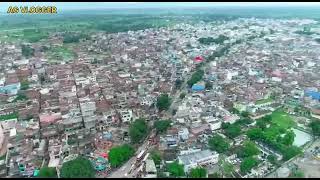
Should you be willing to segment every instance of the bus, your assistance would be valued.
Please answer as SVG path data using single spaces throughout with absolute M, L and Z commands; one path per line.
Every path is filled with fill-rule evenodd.
M 141 161 L 143 156 L 144 156 L 146 152 L 147 151 L 143 150 L 138 154 L 137 159 L 137 161 Z

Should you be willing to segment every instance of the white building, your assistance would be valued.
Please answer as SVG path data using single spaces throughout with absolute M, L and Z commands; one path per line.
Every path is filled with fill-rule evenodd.
M 119 112 L 121 117 L 122 122 L 130 122 L 132 120 L 133 116 L 132 110 L 122 110 Z
M 179 138 L 183 140 L 187 140 L 189 137 L 189 132 L 187 128 L 182 128 L 178 133 Z
M 179 156 L 178 159 L 178 160 L 180 164 L 184 164 L 184 169 L 185 173 L 188 173 L 191 168 L 194 168 L 198 166 L 204 166 L 216 164 L 218 162 L 219 154 L 216 152 L 208 150 L 205 150 L 201 151 L 189 154 Z

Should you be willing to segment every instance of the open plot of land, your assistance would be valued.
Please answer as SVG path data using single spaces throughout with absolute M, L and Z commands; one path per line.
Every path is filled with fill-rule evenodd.
M 257 100 L 255 104 L 257 105 L 262 104 L 268 103 L 274 101 L 272 100 L 274 99 L 269 98 L 265 99 Z
M 58 47 L 54 47 L 50 48 L 46 53 L 47 58 L 48 56 L 49 62 L 69 61 L 73 59 L 75 55 L 73 51 L 69 48 L 65 46 Z
M 295 126 L 296 124 L 292 118 L 286 113 L 281 110 L 278 110 L 276 111 L 271 114 L 272 120 L 272 122 L 278 125 L 283 128 L 287 129 Z

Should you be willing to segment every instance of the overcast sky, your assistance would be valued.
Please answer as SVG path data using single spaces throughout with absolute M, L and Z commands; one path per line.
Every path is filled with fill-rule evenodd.
M 78 3 L 72 2 L 0 2 L 0 12 L 6 12 L 9 6 L 17 6 L 19 7 L 23 5 L 26 6 L 56 6 L 58 10 L 64 10 L 87 9 L 96 9 L 119 8 L 157 8 L 155 7 L 163 8 L 167 8 L 172 7 L 170 8 L 181 7 L 207 7 L 230 6 L 239 6 L 243 7 L 248 6 L 320 6 L 320 2 L 76 2 Z

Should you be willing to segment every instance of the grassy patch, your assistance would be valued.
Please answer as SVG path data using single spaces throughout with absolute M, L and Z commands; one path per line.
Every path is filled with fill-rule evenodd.
M 0 155 L 0 160 L 5 160 L 6 156 L 6 154 L 5 154 L 1 156 Z
M 255 104 L 258 105 L 267 103 L 272 102 L 273 102 L 273 99 L 269 98 L 265 99 L 257 100 Z
M 12 114 L 5 115 L 1 115 L 0 117 L 0 121 L 11 120 L 9 119 L 14 119 L 18 118 L 18 113 L 10 113 Z
M 75 54 L 72 50 L 65 46 L 60 46 L 62 47 L 54 47 L 50 48 L 46 53 L 48 54 L 46 54 L 50 62 L 57 62 L 62 60 L 63 61 L 69 61 L 73 59 L 75 55 Z
M 292 118 L 286 113 L 281 110 L 276 110 L 278 111 L 274 111 L 271 115 L 272 119 L 272 122 L 278 125 L 283 128 L 287 129 L 292 127 L 296 125 Z

